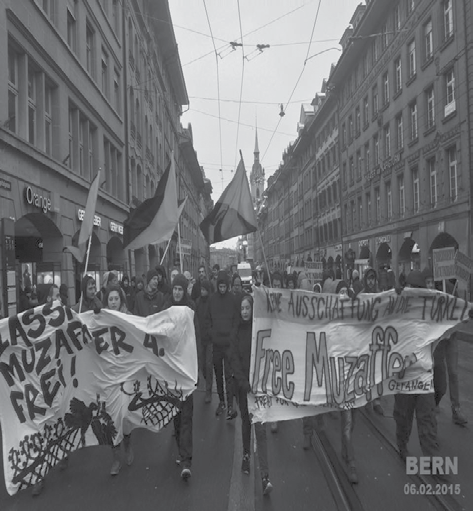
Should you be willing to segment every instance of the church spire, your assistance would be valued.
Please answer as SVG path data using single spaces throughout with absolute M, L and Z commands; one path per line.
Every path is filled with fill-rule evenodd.
M 255 162 L 258 162 L 259 160 L 259 151 L 258 140 L 257 129 L 256 127 L 255 140 L 255 148 L 254 152 L 255 158 Z

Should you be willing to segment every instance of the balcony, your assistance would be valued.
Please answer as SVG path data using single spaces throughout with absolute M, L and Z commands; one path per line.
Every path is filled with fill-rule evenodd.
M 133 122 L 131 122 L 130 125 L 130 133 L 132 138 L 135 139 L 136 137 L 136 130 L 135 126 Z
M 142 138 L 140 133 L 138 131 L 136 138 L 138 147 L 141 148 L 142 148 Z
M 130 51 L 129 53 L 129 62 L 130 66 L 134 71 L 135 67 L 135 63 L 133 55 Z

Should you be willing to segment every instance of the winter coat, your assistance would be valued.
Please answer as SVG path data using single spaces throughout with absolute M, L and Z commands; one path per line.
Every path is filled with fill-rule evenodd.
M 245 321 L 241 317 L 231 344 L 230 355 L 230 361 L 234 376 L 236 379 L 239 387 L 242 388 L 248 386 L 249 380 L 251 354 L 252 332 L 252 319 Z
M 211 342 L 208 322 L 208 312 L 210 296 L 202 297 L 202 296 L 197 299 L 196 304 L 196 314 L 198 318 L 200 328 L 200 332 L 201 342 L 204 346 Z
M 83 279 L 81 285 L 81 290 L 83 299 L 82 300 L 82 306 L 80 310 L 79 309 L 81 303 L 80 298 L 77 304 L 73 308 L 73 310 L 80 313 L 92 310 L 92 311 L 96 310 L 100 310 L 103 306 L 101 301 L 95 296 L 90 300 L 86 298 L 87 283 L 91 280 L 95 280 L 91 276 L 87 275 Z
M 227 286 L 227 291 L 222 295 L 218 290 L 209 297 L 209 307 L 207 317 L 207 324 L 209 325 L 211 340 L 215 346 L 226 347 L 230 347 L 230 341 L 236 330 L 239 320 L 239 315 L 237 309 L 235 296 L 229 290 L 229 284 L 226 272 L 220 271 L 217 278 L 217 290 L 220 283 L 225 283 Z
M 150 293 L 149 289 L 145 287 L 145 289 L 138 292 L 135 297 L 134 309 L 133 310 L 134 315 L 145 317 L 152 315 L 159 312 L 163 309 L 164 302 L 164 298 L 162 293 L 157 289 L 154 293 Z
M 126 287 L 121 284 L 121 288 L 125 296 L 127 309 L 130 311 L 134 311 L 135 294 L 136 294 L 132 286 L 130 284 Z

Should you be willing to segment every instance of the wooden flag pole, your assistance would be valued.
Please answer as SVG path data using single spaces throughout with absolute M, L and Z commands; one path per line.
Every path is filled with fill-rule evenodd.
M 92 234 L 91 234 L 89 238 L 87 251 L 86 254 L 86 259 L 85 268 L 81 281 L 81 288 L 82 286 L 82 281 L 84 277 L 87 273 L 87 269 L 89 260 L 91 246 Z M 83 299 L 83 294 L 84 292 L 82 291 L 80 299 L 79 314 L 81 311 Z
M 259 235 L 261 244 L 262 246 L 263 257 L 265 262 L 266 268 L 266 270 L 268 274 L 268 276 L 270 287 L 272 287 L 271 277 L 268 264 L 266 259 L 266 255 L 264 249 L 264 247 L 261 235 L 261 231 L 259 229 L 258 231 Z
M 162 265 L 168 250 L 171 242 L 171 240 L 170 238 L 168 242 L 162 258 L 160 264 L 161 265 Z

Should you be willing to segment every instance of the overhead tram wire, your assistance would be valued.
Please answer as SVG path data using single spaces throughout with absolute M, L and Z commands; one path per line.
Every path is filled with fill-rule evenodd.
M 303 74 L 305 70 L 306 64 L 309 58 L 309 54 L 315 28 L 318 18 L 320 8 L 322 0 L 319 1 L 315 17 L 311 35 L 307 50 L 306 57 L 304 61 L 302 69 L 300 74 L 292 91 L 284 109 L 285 110 L 289 104 L 293 96 Z M 268 151 L 273 139 L 276 132 L 282 119 L 282 115 L 281 115 L 271 137 L 267 147 L 261 159 L 261 163 L 264 159 L 264 158 Z
M 222 137 L 221 114 L 220 90 L 218 53 L 215 44 L 215 42 L 208 13 L 205 0 L 203 0 L 204 7 L 211 36 L 214 49 L 216 62 L 217 80 L 218 109 L 219 129 L 219 140 L 220 158 L 222 178 L 222 188 L 223 186 L 223 166 L 222 143 Z
M 254 33 L 285 17 L 306 6 L 309 2 L 308 2 L 278 17 L 259 27 L 245 34 L 245 37 Z M 206 57 L 213 52 L 209 52 L 193 60 L 183 64 L 183 67 L 189 65 Z M 223 50 L 231 43 L 227 43 L 226 45 L 219 48 L 219 51 Z
M 242 47 L 242 67 L 241 78 L 240 93 L 238 115 L 238 119 L 236 140 L 235 157 L 235 169 L 237 165 L 238 149 L 239 132 L 241 112 L 242 100 L 242 95 L 244 78 L 245 64 L 245 57 L 243 45 L 243 36 L 242 29 L 241 16 L 240 5 L 239 0 L 237 0 L 238 12 L 240 32 L 240 36 Z

